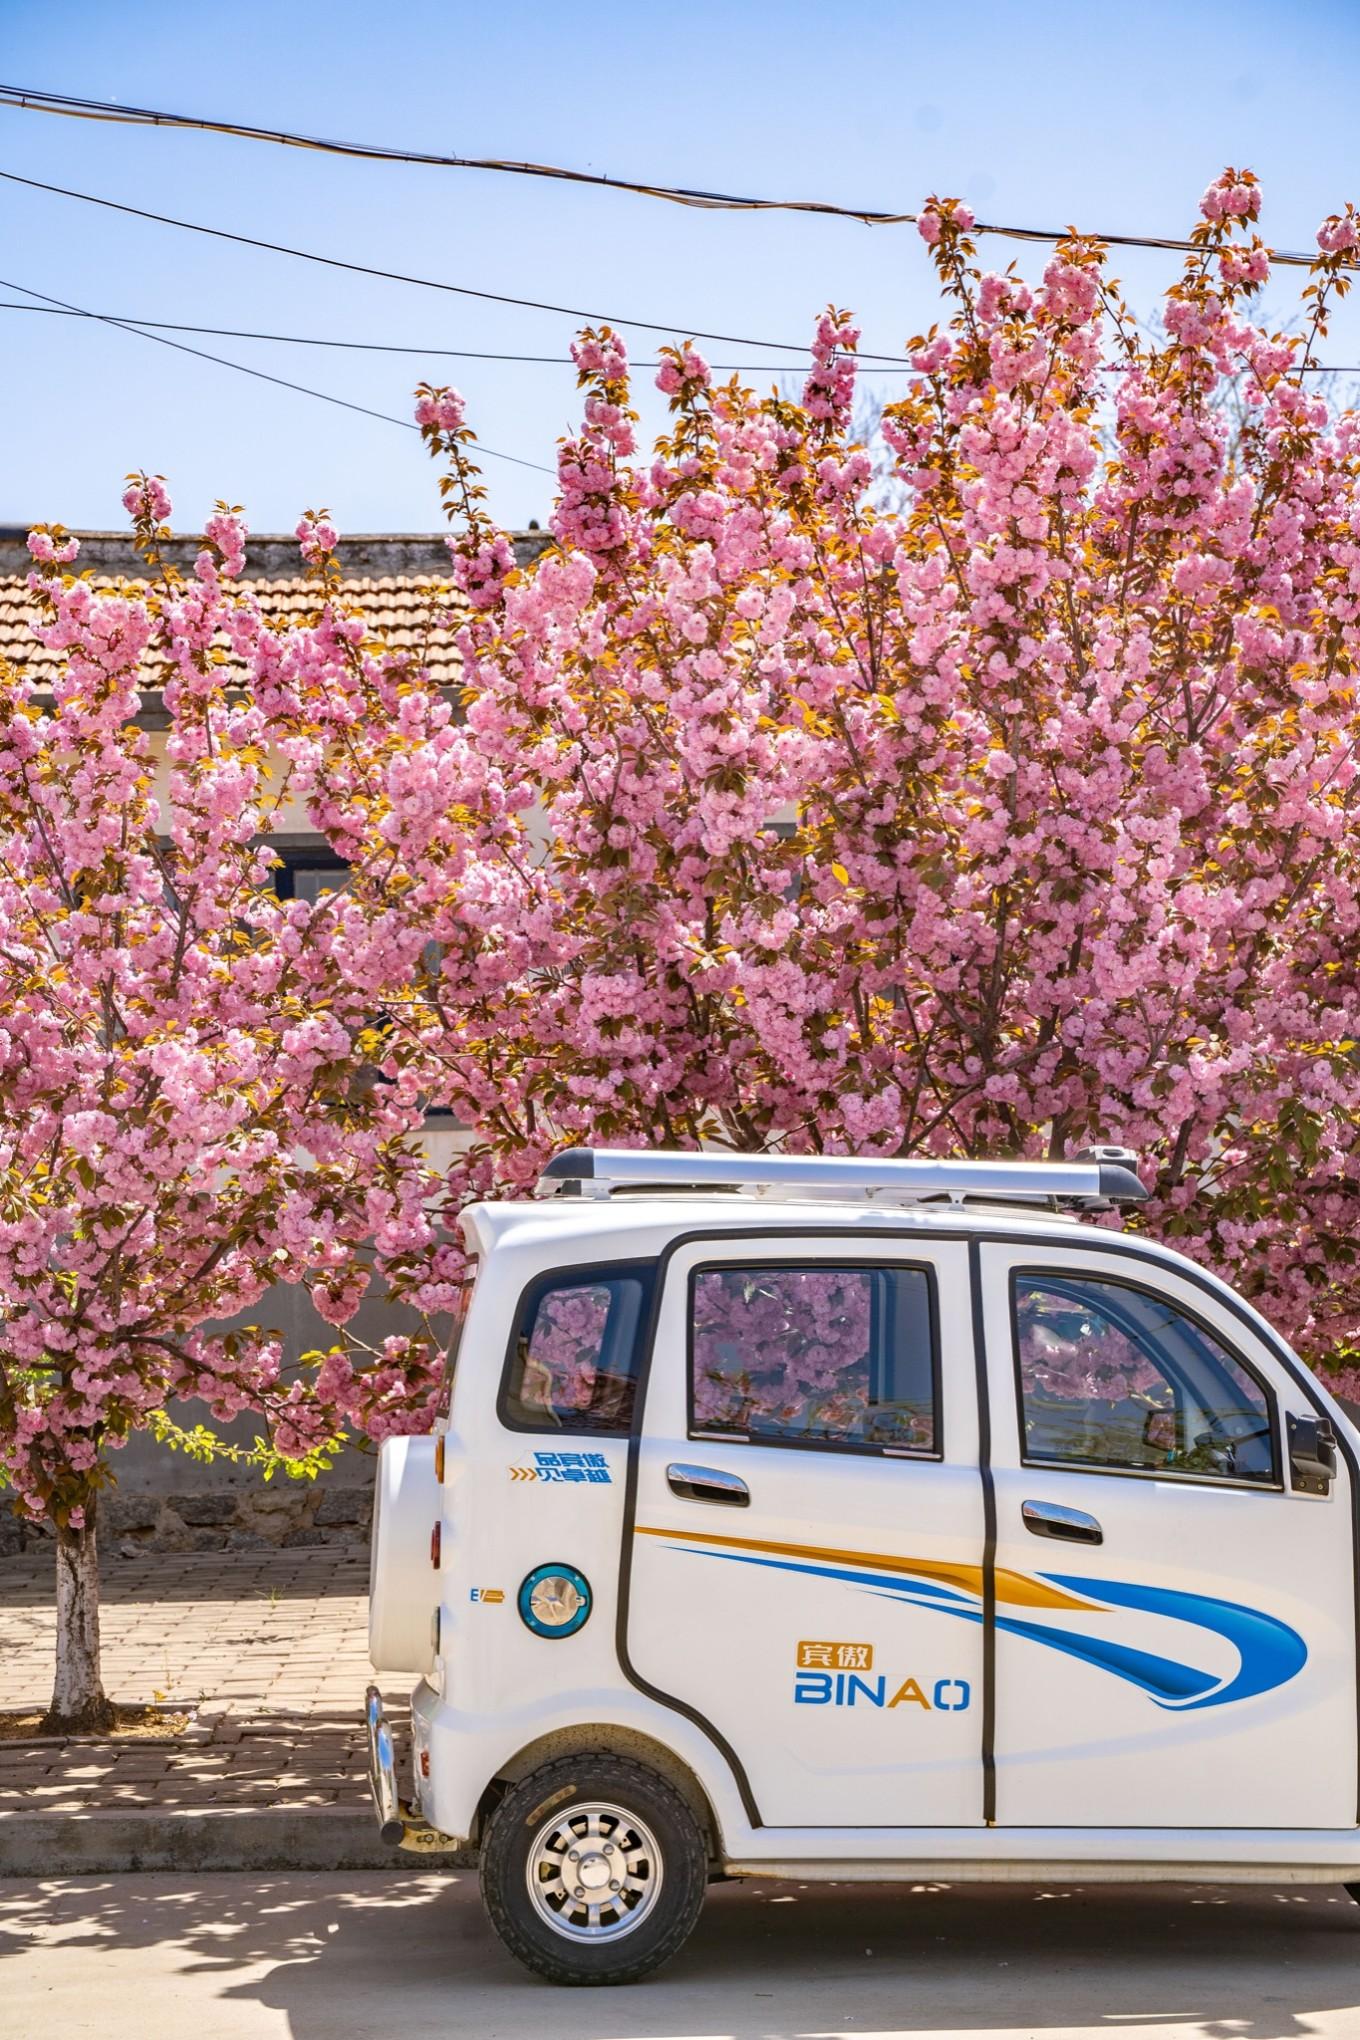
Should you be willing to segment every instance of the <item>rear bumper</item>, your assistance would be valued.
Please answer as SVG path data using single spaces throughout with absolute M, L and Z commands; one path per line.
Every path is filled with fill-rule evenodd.
M 412 1853 L 428 1855 L 461 1855 L 466 1849 L 465 1841 L 434 1828 L 399 1797 L 394 1746 L 380 1690 L 372 1684 L 366 1690 L 365 1712 L 368 1748 L 368 1772 L 371 1795 L 382 1841 Z
M 406 1824 L 398 1794 L 394 1746 L 390 1729 L 386 1720 L 381 1692 L 374 1684 L 367 1688 L 365 1705 L 369 1762 L 368 1773 L 371 1794 L 382 1841 L 395 1846 L 404 1839 Z

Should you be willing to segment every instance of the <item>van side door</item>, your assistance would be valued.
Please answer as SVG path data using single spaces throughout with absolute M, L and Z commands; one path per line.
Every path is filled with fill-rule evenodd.
M 847 1234 L 691 1238 L 666 1257 L 640 1435 L 625 1594 L 627 1671 L 651 1696 L 694 1717 L 727 1750 L 759 1825 L 841 1827 L 979 1824 L 983 1818 L 981 1573 L 984 1519 L 978 1464 L 977 1381 L 965 1244 Z
M 980 1247 L 990 1402 L 991 1470 L 996 1522 L 995 1816 L 1000 1825 L 1201 1828 L 1338 1828 L 1355 1826 L 1357 1785 L 1355 1538 L 1351 1476 L 1343 1460 L 1330 1481 L 1300 1479 L 1290 1466 L 1291 1421 L 1317 1417 L 1305 1386 L 1256 1321 L 1213 1284 L 1135 1247 L 1093 1237 L 1088 1245 L 986 1243 Z

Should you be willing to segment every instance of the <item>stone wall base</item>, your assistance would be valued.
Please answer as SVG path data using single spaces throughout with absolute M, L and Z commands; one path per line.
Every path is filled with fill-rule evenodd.
M 367 1548 L 374 1500 L 371 1484 L 319 1484 L 284 1480 L 274 1483 L 196 1493 L 110 1493 L 100 1501 L 99 1522 L 101 1558 L 134 1557 L 149 1551 L 247 1550 L 332 1545 Z M 10 1511 L 0 1508 L 0 1558 L 51 1541 L 50 1525 L 20 1522 Z

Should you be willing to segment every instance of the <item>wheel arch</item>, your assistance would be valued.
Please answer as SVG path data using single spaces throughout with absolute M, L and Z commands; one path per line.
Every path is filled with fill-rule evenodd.
M 475 1812 L 473 1840 L 479 1842 L 488 1816 L 505 1792 L 546 1763 L 565 1757 L 597 1753 L 629 1758 L 647 1766 L 673 1786 L 694 1813 L 706 1838 L 711 1861 L 716 1864 L 722 1860 L 722 1836 L 717 1813 L 705 1788 L 689 1765 L 665 1744 L 642 1730 L 613 1722 L 583 1722 L 548 1731 L 530 1741 L 500 1766 L 482 1794 Z

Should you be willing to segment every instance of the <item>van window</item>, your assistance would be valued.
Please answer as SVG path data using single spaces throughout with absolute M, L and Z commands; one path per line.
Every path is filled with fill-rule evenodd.
M 1278 1478 L 1270 1401 L 1265 1387 L 1213 1334 L 1163 1296 L 1123 1282 L 1088 1276 L 1025 1271 L 1012 1277 L 1013 1318 L 1025 1463 L 1087 1464 L 1108 1469 L 1272 1483 Z
M 806 1266 L 784 1263 L 696 1269 L 691 1282 L 691 1435 L 873 1451 L 894 1448 L 931 1453 L 938 1449 L 935 1313 L 930 1272 L 914 1267 Z
M 600 1269 L 550 1275 L 532 1284 L 521 1304 L 511 1345 L 501 1403 L 501 1420 L 511 1428 L 537 1431 L 626 1434 L 631 1426 L 638 1354 L 651 1269 L 626 1272 Z

